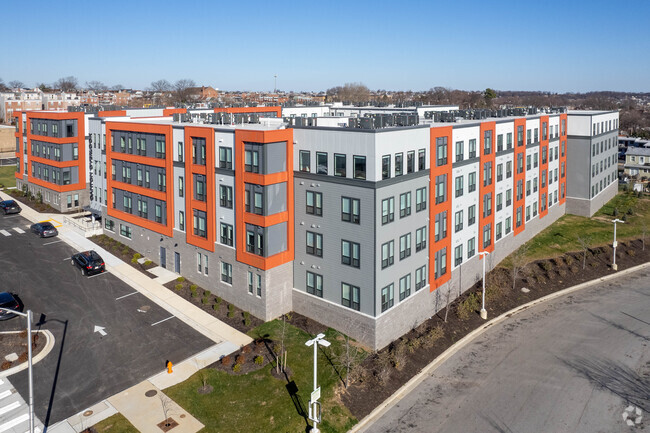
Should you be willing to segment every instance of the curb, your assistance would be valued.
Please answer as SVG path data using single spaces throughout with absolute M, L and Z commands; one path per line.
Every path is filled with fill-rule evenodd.
M 437 367 L 481 334 L 487 329 L 500 322 L 534 306 L 594 285 L 598 283 L 604 282 L 638 271 L 645 269 L 650 267 L 650 261 L 597 279 L 588 281 L 545 296 L 529 302 L 510 310 L 491 320 L 468 334 L 450 347 L 426 366 L 417 374 L 383 402 L 351 429 L 347 433 L 357 433 L 362 429 L 370 425 L 396 404 L 402 398 L 413 390 L 419 384 L 423 377 L 434 371 Z
M 46 340 L 45 346 L 37 355 L 33 356 L 32 361 L 32 365 L 37 363 L 50 353 L 54 346 L 55 339 L 52 333 L 48 330 L 41 330 L 39 331 L 32 331 L 32 334 L 40 332 L 45 336 Z M 4 371 L 0 372 L 0 378 L 9 376 L 19 372 L 28 368 L 28 362 L 24 362 L 16 366 L 8 369 Z M 18 333 L 23 331 L 9 331 L 4 333 Z

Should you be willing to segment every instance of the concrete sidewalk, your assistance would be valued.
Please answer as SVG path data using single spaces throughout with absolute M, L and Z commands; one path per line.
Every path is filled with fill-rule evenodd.
M 76 229 L 64 223 L 63 215 L 57 214 L 39 213 L 23 204 L 21 215 L 32 222 L 51 220 L 59 232 L 59 238 L 78 251 L 95 250 L 104 258 L 107 270 L 164 309 L 203 335 L 214 341 L 215 345 L 175 365 L 171 374 L 165 370 L 133 387 L 103 401 L 57 424 L 47 428 L 48 433 L 67 433 L 80 432 L 118 412 L 123 414 L 140 432 L 160 432 L 158 425 L 164 419 L 161 400 L 162 390 L 182 382 L 206 366 L 252 342 L 252 338 L 227 325 L 165 287 L 158 281 L 144 274 L 92 242 Z M 174 432 L 193 433 L 203 428 L 202 424 L 168 398 L 162 397 L 172 409 L 168 412 L 179 425 L 174 428 Z M 156 390 L 156 396 L 152 398 L 145 395 L 146 390 Z M 11 199 L 4 191 L 0 191 L 0 200 Z M 169 279 L 166 271 L 163 281 Z

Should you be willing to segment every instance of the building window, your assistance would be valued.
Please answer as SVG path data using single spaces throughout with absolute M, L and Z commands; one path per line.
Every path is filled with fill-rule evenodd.
M 342 221 L 350 222 L 358 224 L 360 223 L 360 200 L 346 197 L 342 197 L 341 206 L 341 217 Z
M 194 199 L 200 201 L 206 201 L 207 198 L 206 193 L 206 180 L 205 176 L 201 175 L 194 175 Z
M 463 177 L 462 175 L 455 178 L 455 197 L 461 197 L 463 194 L 463 187 L 464 175 Z
M 181 231 L 185 230 L 185 215 L 183 211 L 179 211 L 179 228 Z
M 308 231 L 306 233 L 306 243 L 307 245 L 306 250 L 307 254 L 313 255 L 315 256 L 322 257 L 323 251 L 323 238 L 322 234 L 317 233 Z
M 389 179 L 391 176 L 391 156 L 389 155 L 384 155 L 382 158 L 382 179 Z
M 490 246 L 491 242 L 491 224 L 486 224 L 483 228 L 483 247 L 484 249 Z
M 405 276 L 399 279 L 399 300 L 402 301 L 411 294 L 411 275 L 410 273 Z
M 224 262 L 221 262 L 221 281 L 227 284 L 232 284 L 232 265 L 228 263 Z
M 345 283 L 341 283 L 342 293 L 342 305 L 353 309 L 359 311 L 360 309 L 360 291 L 359 287 L 353 286 L 349 284 Z
M 496 170 L 497 182 L 502 181 L 503 177 L 503 164 L 499 164 L 496 166 Z
M 503 151 L 503 134 L 499 134 L 498 136 L 497 134 L 497 152 L 499 152 Z
M 195 235 L 200 237 L 207 238 L 206 223 L 206 213 L 198 210 L 194 210 L 194 226 L 193 230 Z
M 402 260 L 410 256 L 411 254 L 411 233 L 407 233 L 407 234 L 400 237 L 400 260 Z
M 403 153 L 399 153 L 395 154 L 395 176 L 401 176 L 403 173 Z
M 256 295 L 261 298 L 262 294 L 262 279 L 261 275 L 257 274 L 256 275 L 256 288 L 257 292 Z
M 233 226 L 229 224 L 224 223 L 220 223 L 220 240 L 221 244 L 229 246 L 233 247 L 232 246 L 234 245 L 233 240 Z
M 254 292 L 254 275 L 252 272 L 248 271 L 247 273 L 248 291 L 251 296 Z
M 179 141 L 177 144 L 178 156 L 178 160 L 179 162 L 183 162 L 184 160 L 184 146 L 182 141 Z
M 470 258 L 474 256 L 475 252 L 475 239 L 473 236 L 472 238 L 468 240 L 467 247 L 467 257 Z
M 434 270 L 434 278 L 437 279 L 444 275 L 446 272 L 446 247 L 445 247 L 435 253 Z
M 470 192 L 470 193 L 476 190 L 476 172 L 472 172 L 468 174 L 468 192 Z
M 183 197 L 184 195 L 184 178 L 179 176 L 178 181 L 179 197 Z M 138 180 L 138 185 L 142 185 L 142 172 L 139 168 L 137 172 Z
M 447 141 L 447 137 L 437 137 L 436 140 L 436 166 L 442 166 L 447 164 L 447 158 L 448 150 Z
M 382 200 L 382 225 L 387 224 L 394 221 L 394 196 L 386 199 Z
M 416 269 L 415 276 L 415 283 L 416 281 L 415 290 L 417 291 L 425 287 L 426 285 L 427 278 L 426 271 L 426 265 Z
M 360 267 L 360 244 L 353 242 L 342 240 L 341 248 L 342 264 L 343 264 L 358 268 Z
M 310 172 L 310 152 L 305 150 L 301 150 L 299 153 L 299 170 L 302 172 Z
M 484 186 L 487 186 L 492 184 L 492 162 L 486 162 L 485 164 L 484 162 L 483 172 Z
M 202 255 L 201 253 L 197 253 L 197 271 L 200 275 L 202 272 Z
M 120 235 L 129 239 L 131 239 L 132 235 L 131 227 L 126 225 L 120 224 Z
M 323 294 L 323 279 L 322 275 L 314 273 L 307 271 L 306 274 L 306 289 L 307 293 L 318 296 L 322 298 Z M 252 293 L 252 287 L 249 291 Z M 251 279 L 251 287 L 252 285 L 252 277 Z
M 502 201 L 503 195 L 504 194 L 500 193 L 496 195 L 496 210 L 498 211 L 502 210 Z
M 414 172 L 415 151 L 411 151 L 407 152 L 407 173 L 411 173 Z
M 411 192 L 407 192 L 407 193 L 400 194 L 400 218 L 403 218 L 411 214 Z
M 155 142 L 156 154 L 156 158 L 165 159 L 165 141 L 158 138 Z
M 474 225 L 475 221 L 476 209 L 476 205 L 471 205 L 468 209 L 468 226 Z
M 426 166 L 426 150 L 421 148 L 418 152 L 418 170 L 421 171 L 421 170 L 425 170 Z
M 496 240 L 497 240 L 501 239 L 502 235 L 502 223 L 500 222 L 496 224 L 495 229 L 495 236 Z
M 486 155 L 491 154 L 492 146 L 492 132 L 493 131 L 489 130 L 488 131 L 484 131 L 484 155 Z
M 447 184 L 446 186 L 447 178 L 447 174 L 436 176 L 436 204 L 438 204 L 446 201 L 446 196 Z
M 418 252 L 426 248 L 427 239 L 426 230 L 426 226 L 420 228 L 416 230 L 416 252 Z
M 468 143 L 469 151 L 469 159 L 474 158 L 477 156 L 476 151 L 476 139 L 470 139 Z
M 228 147 L 219 147 L 219 168 L 224 169 L 232 169 L 232 148 Z
M 447 234 L 447 211 L 444 211 L 435 215 L 434 234 L 436 242 L 440 240 L 445 238 Z
M 463 229 L 463 210 L 462 210 L 455 212 L 455 232 L 458 232 Z
M 390 308 L 394 305 L 394 286 L 392 283 L 388 286 L 382 288 L 381 292 L 382 312 L 384 312 Z
M 366 179 L 366 156 L 358 156 L 353 156 L 354 168 L 354 178 L 364 180 Z
M 389 241 L 389 242 L 382 244 L 382 269 L 386 268 L 394 263 L 394 241 Z
M 517 128 L 517 146 L 523 146 L 524 142 L 524 127 L 521 125 L 520 124 Z
M 328 154 L 325 152 L 316 152 L 317 174 L 322 174 L 327 175 L 328 173 Z
M 105 229 L 110 231 L 113 232 L 115 231 L 115 223 L 114 221 L 109 219 L 105 219 Z
M 306 213 L 313 215 L 322 216 L 322 193 L 311 191 L 306 191 Z
M 334 163 L 335 169 L 334 174 L 335 176 L 346 177 L 346 155 L 344 154 L 336 154 L 335 152 L 334 157 Z
M 463 254 L 462 249 L 463 251 L 463 245 L 461 244 L 457 246 L 456 246 L 454 250 L 454 266 L 458 266 L 463 263 L 462 262 L 463 258 Z
M 246 250 L 247 252 L 261 256 L 264 256 L 264 237 L 263 228 L 256 226 L 247 224 L 246 235 Z
M 517 156 L 517 174 L 523 173 L 524 169 L 524 155 L 523 153 L 519 153 Z
M 424 187 L 416 190 L 416 212 L 418 212 L 426 209 L 427 201 L 427 192 L 426 187 Z
M 206 165 L 206 140 L 203 138 L 196 138 L 192 137 L 192 143 L 193 163 L 199 165 Z
M 244 156 L 245 162 L 245 171 L 253 173 L 260 173 L 259 162 L 259 152 L 256 150 L 245 150 L 245 154 Z M 301 166 L 301 172 L 306 170 L 302 170 L 302 164 Z M 302 159 L 302 151 L 301 152 L 301 161 Z M 306 171 L 309 171 L 308 167 Z M 309 156 L 308 153 L 307 151 L 307 156 Z
M 155 205 L 155 222 L 160 223 L 162 223 L 162 205 L 157 203 Z
M 464 141 L 458 141 L 455 146 L 456 154 L 456 162 L 460 162 L 463 161 L 464 157 Z

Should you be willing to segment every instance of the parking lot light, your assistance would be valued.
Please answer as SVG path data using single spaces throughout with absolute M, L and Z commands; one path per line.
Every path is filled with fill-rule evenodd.
M 611 220 L 614 224 L 614 231 L 613 252 L 613 258 L 612 269 L 617 272 L 616 255 L 617 242 L 616 237 L 616 224 L 619 223 L 624 223 L 624 221 L 617 219 Z
M 480 311 L 480 317 L 484 320 L 488 319 L 487 318 L 487 312 L 485 308 L 485 278 L 486 268 L 485 270 L 486 265 L 487 255 L 491 254 L 490 253 L 486 251 L 485 251 L 477 253 L 483 258 L 483 266 L 482 289 L 482 307 Z

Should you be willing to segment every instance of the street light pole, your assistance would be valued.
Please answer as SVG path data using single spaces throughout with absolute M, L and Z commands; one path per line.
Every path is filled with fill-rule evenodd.
M 320 432 L 317 426 L 319 420 L 317 414 L 315 412 L 316 405 L 313 403 L 316 403 L 320 395 L 319 389 L 317 385 L 317 349 L 319 344 L 324 347 L 330 346 L 330 343 L 324 339 L 325 335 L 321 333 L 319 334 L 313 339 L 306 342 L 306 346 L 313 346 L 314 350 L 313 382 L 313 389 L 312 396 L 316 396 L 314 400 L 310 397 L 309 406 L 309 410 L 310 416 L 312 413 L 312 405 L 314 409 L 313 417 L 310 418 L 313 422 L 313 427 L 310 433 L 318 433 Z
M 480 317 L 484 320 L 488 319 L 487 318 L 487 312 L 485 308 L 485 283 L 486 263 L 487 257 L 490 253 L 486 251 L 485 251 L 477 253 L 482 257 L 483 261 L 483 266 L 482 289 L 482 307 L 480 311 Z
M 29 392 L 29 432 L 34 433 L 34 411 L 33 388 L 32 359 L 32 342 L 31 327 L 33 315 L 31 310 L 27 310 L 27 313 L 23 313 L 15 310 L 4 308 L 0 308 L 0 310 L 10 312 L 21 316 L 27 318 L 27 336 L 28 358 L 28 370 Z
M 612 269 L 617 272 L 616 255 L 617 242 L 616 237 L 616 224 L 619 223 L 624 223 L 624 221 L 617 219 L 611 220 L 614 224 L 614 231 L 613 252 L 613 258 Z

